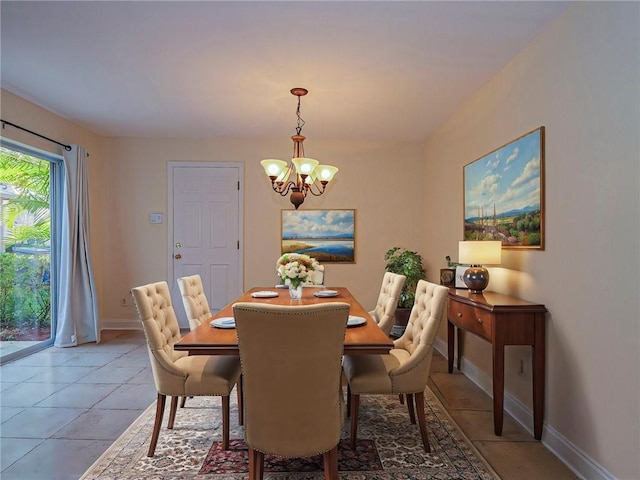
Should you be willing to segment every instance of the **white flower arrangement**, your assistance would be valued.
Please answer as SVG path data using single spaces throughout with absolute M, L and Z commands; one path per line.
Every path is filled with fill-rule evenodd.
M 306 282 L 311 272 L 315 271 L 320 265 L 316 260 L 306 254 L 286 253 L 279 258 L 277 262 L 277 273 L 285 284 L 291 285 L 295 288 Z

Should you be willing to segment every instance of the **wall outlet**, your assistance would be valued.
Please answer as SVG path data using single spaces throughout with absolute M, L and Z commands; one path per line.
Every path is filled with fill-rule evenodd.
M 122 307 L 126 307 L 128 306 L 127 297 L 121 297 L 120 302 L 120 306 Z

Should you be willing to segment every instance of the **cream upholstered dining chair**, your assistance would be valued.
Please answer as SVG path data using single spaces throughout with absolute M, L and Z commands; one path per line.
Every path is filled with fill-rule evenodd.
M 440 325 L 445 315 L 449 288 L 421 280 L 417 283 L 415 302 L 404 334 L 394 342 L 394 346 L 388 355 L 345 355 L 343 362 L 343 369 L 347 379 L 351 421 L 350 443 L 353 449 L 356 443 L 359 402 L 359 396 L 363 394 L 406 394 L 411 423 L 415 423 L 413 400 L 415 395 L 418 422 L 425 451 L 430 452 L 424 408 L 424 391 L 427 383 L 433 352 L 433 345 Z
M 238 396 L 242 385 L 238 382 L 241 372 L 239 357 L 233 356 L 210 356 L 202 355 L 188 356 L 186 352 L 175 351 L 172 345 L 180 339 L 180 331 L 173 307 L 167 282 L 163 281 L 133 288 L 132 292 L 145 335 L 155 383 L 158 394 L 155 421 L 148 453 L 149 458 L 154 455 L 162 421 L 167 396 L 172 396 L 168 426 L 169 430 L 173 428 L 176 413 L 178 397 L 191 396 L 222 396 L 223 432 L 223 448 L 228 450 L 229 440 L 229 395 L 234 386 L 238 384 Z M 238 415 L 242 419 L 242 411 Z
M 249 480 L 262 480 L 264 453 L 290 458 L 307 457 L 323 453 L 325 479 L 338 479 L 337 451 L 344 415 L 341 381 L 341 362 L 349 307 L 347 303 L 330 302 L 315 305 L 297 306 L 282 306 L 252 303 L 236 303 L 233 308 L 238 338 L 242 368 L 245 417 L 245 436 L 249 451 Z
M 201 278 L 199 274 L 183 277 L 176 279 L 182 296 L 182 300 L 189 324 L 190 330 L 193 330 L 207 320 L 212 316 L 202 282 Z
M 324 285 L 325 273 L 325 266 L 318 264 L 316 264 L 315 269 L 309 273 L 307 280 L 302 284 L 311 286 L 316 285 Z
M 202 282 L 201 278 L 199 274 L 178 278 L 177 281 L 181 295 L 183 304 L 187 317 L 191 332 L 212 316 Z M 183 395 L 180 405 L 181 409 L 185 406 L 187 397 Z
M 386 335 L 390 335 L 395 319 L 395 313 L 397 306 L 399 297 L 406 280 L 404 275 L 397 274 L 390 272 L 385 272 L 376 305 L 374 309 L 368 312 Z

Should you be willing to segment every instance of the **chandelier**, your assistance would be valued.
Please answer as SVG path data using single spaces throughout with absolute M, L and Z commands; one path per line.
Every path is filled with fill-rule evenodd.
M 338 171 L 336 167 L 329 165 L 320 165 L 317 160 L 305 157 L 303 143 L 306 137 L 300 134 L 305 123 L 300 114 L 300 98 L 307 94 L 309 90 L 302 88 L 293 88 L 290 92 L 299 99 L 296 112 L 297 120 L 296 134 L 291 137 L 294 144 L 292 162 L 274 159 L 265 159 L 260 162 L 270 180 L 273 190 L 283 196 L 291 193 L 290 200 L 296 210 L 303 203 L 308 193 L 318 197 L 323 194 L 327 185 Z

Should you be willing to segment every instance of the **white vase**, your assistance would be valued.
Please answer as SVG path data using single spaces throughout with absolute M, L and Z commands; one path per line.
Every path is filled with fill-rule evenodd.
M 290 298 L 293 300 L 300 300 L 302 297 L 303 288 L 302 284 L 301 284 L 296 287 L 295 287 L 290 284 L 289 285 L 289 290 Z

